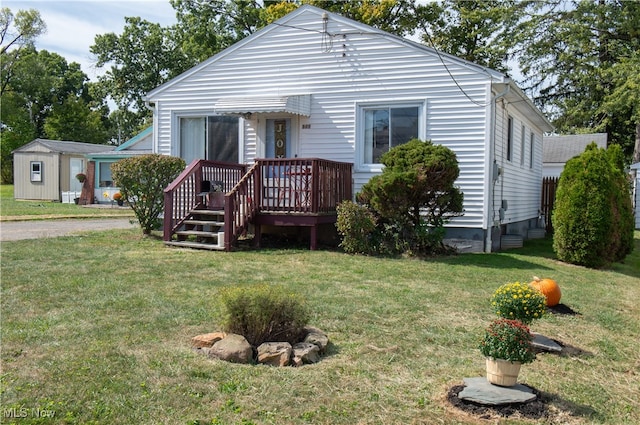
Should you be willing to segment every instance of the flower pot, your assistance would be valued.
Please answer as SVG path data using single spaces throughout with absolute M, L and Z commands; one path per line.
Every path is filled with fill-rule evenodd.
M 521 362 L 513 362 L 500 359 L 495 359 L 487 356 L 486 361 L 487 380 L 492 384 L 500 386 L 509 387 L 514 386 L 517 382 L 518 375 L 521 367 Z
M 121 199 L 119 199 L 115 202 L 117 202 L 118 206 L 122 206 L 124 205 L 124 201 Z

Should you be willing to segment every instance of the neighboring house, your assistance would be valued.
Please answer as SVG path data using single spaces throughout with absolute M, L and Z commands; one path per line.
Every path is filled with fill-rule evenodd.
M 82 191 L 82 184 L 74 177 L 79 173 L 87 173 L 87 154 L 111 150 L 114 148 L 104 145 L 77 142 L 36 139 L 31 142 L 13 151 L 14 161 L 14 198 L 28 200 L 63 201 L 63 194 L 71 193 L 78 194 Z
M 507 75 L 475 64 L 309 5 L 305 5 L 150 92 L 145 100 L 153 112 L 153 152 L 182 157 L 189 163 L 196 158 L 252 165 L 260 158 L 319 158 L 353 164 L 352 193 L 356 193 L 373 176 L 381 172 L 380 154 L 415 137 L 450 147 L 457 155 L 461 171 L 457 183 L 464 193 L 464 216 L 454 219 L 447 227 L 447 237 L 466 240 L 480 251 L 499 249 L 501 234 L 514 233 L 526 236 L 527 230 L 538 225 L 541 190 L 543 133 L 553 130 L 550 123 Z
M 563 170 L 566 162 L 570 159 L 583 153 L 588 145 L 594 142 L 601 148 L 607 148 L 607 133 L 595 133 L 593 134 L 560 135 L 544 136 L 543 141 L 543 177 L 559 177 Z
M 152 153 L 153 148 L 152 127 L 150 126 L 123 144 L 110 151 L 93 153 L 87 155 L 87 159 L 90 163 L 90 167 L 94 169 L 93 198 L 100 203 L 108 203 L 112 201 L 113 194 L 120 190 L 115 186 L 111 174 L 111 165 L 118 160 L 134 156 Z

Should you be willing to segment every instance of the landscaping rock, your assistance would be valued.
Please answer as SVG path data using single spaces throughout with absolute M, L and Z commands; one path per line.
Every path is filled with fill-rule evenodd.
M 537 333 L 532 332 L 533 338 L 531 345 L 536 349 L 541 351 L 556 352 L 562 352 L 562 347 L 554 341 L 547 337 Z
M 264 364 L 274 366 L 289 366 L 292 352 L 292 345 L 286 342 L 267 342 L 260 345 L 257 349 L 257 354 L 258 362 Z
M 205 347 L 210 347 L 220 340 L 226 337 L 227 334 L 223 332 L 212 332 L 214 333 L 209 333 L 196 336 L 192 338 L 192 345 L 194 348 Z
M 253 349 L 246 339 L 242 335 L 232 334 L 228 334 L 225 338 L 221 339 L 212 346 L 209 351 L 209 356 L 230 362 L 247 364 L 252 362 L 253 356 Z
M 308 326 L 303 329 L 307 333 L 304 342 L 313 344 L 319 347 L 319 353 L 324 353 L 329 342 L 328 336 L 324 332 L 314 327 Z
M 489 383 L 485 377 L 479 377 L 475 378 L 464 378 L 465 388 L 458 394 L 458 398 L 469 401 L 485 405 L 491 405 L 495 406 L 499 405 L 517 403 L 526 403 L 535 400 L 537 396 L 531 388 L 521 384 L 517 384 L 512 387 L 502 387 L 495 385 Z
M 314 344 L 306 342 L 301 342 L 293 345 L 293 362 L 295 366 L 300 366 L 303 364 L 310 364 L 319 362 L 320 358 L 319 353 L 319 347 Z

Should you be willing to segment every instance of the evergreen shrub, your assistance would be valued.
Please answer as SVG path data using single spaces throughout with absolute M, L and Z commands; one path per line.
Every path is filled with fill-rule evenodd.
M 593 268 L 600 268 L 612 262 L 621 260 L 633 250 L 633 218 L 629 184 L 621 167 L 621 161 L 617 146 L 610 147 L 608 152 L 592 142 L 582 154 L 568 161 L 559 180 L 552 220 L 554 230 L 553 247 L 559 259 L 566 262 Z

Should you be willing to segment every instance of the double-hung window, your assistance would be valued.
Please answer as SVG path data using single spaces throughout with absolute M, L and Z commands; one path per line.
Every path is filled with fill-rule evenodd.
M 404 144 L 413 138 L 423 138 L 421 120 L 423 105 L 417 104 L 401 104 L 385 106 L 379 105 L 361 106 L 359 115 L 361 119 L 360 127 L 362 142 L 361 164 L 365 167 L 376 164 L 380 164 L 380 157 L 392 148 Z

